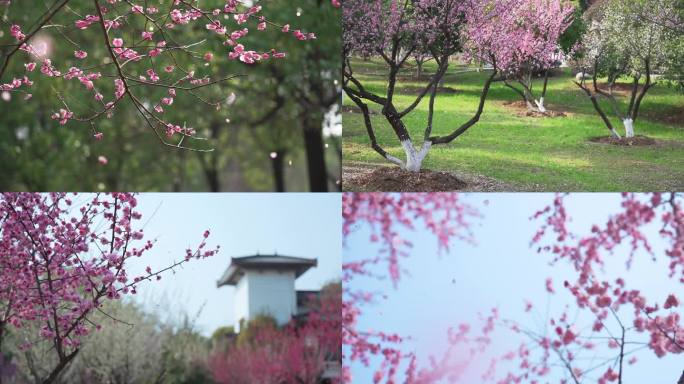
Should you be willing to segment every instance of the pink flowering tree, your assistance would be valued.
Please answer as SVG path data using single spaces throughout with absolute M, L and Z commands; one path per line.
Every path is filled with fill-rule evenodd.
M 0 5 L 9 22 L 3 41 L 0 68 L 0 91 L 21 95 L 30 102 L 34 81 L 51 82 L 58 97 L 52 118 L 63 126 L 72 121 L 89 126 L 95 140 L 102 140 L 106 135 L 98 127 L 98 121 L 110 117 L 125 104 L 132 105 L 143 122 L 163 144 L 171 147 L 205 151 L 209 149 L 190 122 L 172 121 L 166 117 L 178 97 L 190 98 L 211 108 L 220 108 L 227 97 L 211 97 L 211 93 L 202 93 L 205 88 L 223 84 L 241 75 L 226 73 L 218 75 L 209 68 L 217 54 L 249 65 L 285 57 L 286 53 L 264 43 L 256 47 L 244 46 L 245 36 L 275 28 L 297 40 L 315 39 L 314 33 L 302 31 L 288 24 L 278 25 L 265 17 L 261 5 L 241 0 L 221 0 L 202 2 L 195 0 L 167 0 L 154 3 L 135 0 L 59 0 L 44 9 L 30 2 L 5 0 Z M 59 89 L 64 81 L 81 84 L 81 93 L 65 95 Z M 204 30 L 206 38 L 197 40 L 188 40 L 194 35 L 183 31 Z M 57 50 L 62 58 L 68 50 L 70 59 L 58 62 L 53 59 Z M 86 49 L 85 41 L 96 38 L 102 43 Z M 221 51 L 213 51 L 215 41 L 221 42 L 225 48 Z
M 105 314 L 101 308 L 104 302 L 135 294 L 142 282 L 161 279 L 164 272 L 174 270 L 190 260 L 213 256 L 219 249 L 208 249 L 206 242 L 210 232 L 204 232 L 196 249 L 187 249 L 177 262 L 156 272 L 147 266 L 146 273 L 140 276 L 131 276 L 126 272 L 131 260 L 146 256 L 154 246 L 153 240 L 146 240 L 142 230 L 137 223 L 142 215 L 136 210 L 137 200 L 133 194 L 117 193 L 85 198 L 64 194 L 8 193 L 0 196 L 0 318 L 0 349 L 3 335 L 14 328 L 37 327 L 40 333 L 20 346 L 27 349 L 38 343 L 50 343 L 54 366 L 44 367 L 49 374 L 40 380 L 44 383 L 53 383 L 80 351 L 82 338 L 100 326 L 94 322 L 92 315 L 96 313 Z
M 262 325 L 255 330 L 251 339 L 241 343 L 232 343 L 212 353 L 206 363 L 216 383 L 317 383 L 326 378 L 335 384 L 341 380 L 330 377 L 330 367 L 339 367 L 341 363 L 341 288 L 339 284 L 331 284 L 324 288 L 319 299 L 311 299 L 308 304 L 309 310 L 306 319 L 299 321 L 294 320 L 281 329 L 272 324 Z
M 623 194 L 621 208 L 603 224 L 595 224 L 583 234 L 574 233 L 568 226 L 571 217 L 565 206 L 565 196 L 557 196 L 553 204 L 535 214 L 533 219 L 543 221 L 532 242 L 541 254 L 548 254 L 554 263 L 568 263 L 575 272 L 575 280 L 564 281 L 562 289 L 574 299 L 576 305 L 548 318 L 546 331 L 536 331 L 518 323 L 507 323 L 509 328 L 528 339 L 518 350 L 507 355 L 507 359 L 518 362 L 519 369 L 508 374 L 499 382 L 514 383 L 543 380 L 550 374 L 564 373 L 566 382 L 576 384 L 590 380 L 601 384 L 629 382 L 624 372 L 626 366 L 638 364 L 640 355 L 651 353 L 658 357 L 684 353 L 684 329 L 679 310 L 681 297 L 677 295 L 684 283 L 684 214 L 681 196 L 674 193 L 657 193 L 650 195 Z M 616 258 L 622 261 L 628 271 L 638 251 L 650 254 L 653 259 L 664 258 L 667 266 L 662 279 L 671 281 L 672 293 L 659 297 L 647 297 L 644 284 L 623 278 L 608 278 L 604 268 Z M 654 241 L 653 226 L 657 229 L 656 234 L 666 245 L 663 254 L 656 254 L 650 245 Z M 560 295 L 551 279 L 547 278 L 546 288 L 550 295 Z M 582 324 L 580 319 L 588 319 L 589 324 Z M 530 303 L 526 305 L 528 312 L 534 304 Z
M 681 5 L 677 0 L 647 1 L 638 0 L 629 2 L 610 0 L 597 5 L 594 12 L 586 15 L 589 28 L 576 52 L 575 57 L 583 73 L 587 74 L 578 79 L 575 83 L 587 96 L 613 138 L 621 138 L 600 100 L 606 100 L 614 116 L 619 118 L 625 128 L 625 138 L 634 137 L 634 124 L 638 119 L 642 103 L 647 93 L 659 81 L 652 75 L 681 74 L 684 55 L 684 35 L 676 31 L 676 25 L 682 23 Z M 625 77 L 630 78 L 631 88 L 625 103 L 620 100 L 614 90 L 618 80 Z M 599 84 L 598 79 L 606 77 L 606 84 Z
M 532 72 L 543 72 L 557 64 L 559 48 L 558 39 L 569 23 L 573 9 L 560 1 L 535 0 L 433 0 L 411 1 L 351 0 L 343 3 L 344 91 L 361 111 L 372 148 L 385 159 L 409 171 L 418 172 L 432 145 L 451 143 L 480 120 L 491 84 L 503 80 L 512 87 L 508 80 L 515 79 L 524 87 L 520 94 L 532 105 Z M 449 66 L 449 57 L 458 52 L 464 52 L 477 61 L 489 63 L 492 69 L 485 80 L 476 112 L 468 121 L 457 125 L 445 135 L 433 135 L 434 106 L 439 84 Z M 414 55 L 429 55 L 438 68 L 412 102 L 401 106 L 394 100 L 398 73 L 407 66 L 407 60 Z M 388 69 L 386 76 L 386 88 L 378 92 L 364 85 L 355 74 L 351 59 L 354 55 L 363 57 L 374 56 L 381 57 Z M 402 146 L 407 159 L 402 160 L 388 153 L 377 141 L 373 121 L 370 117 L 369 102 L 381 107 L 381 112 Z M 405 119 L 429 94 L 427 119 L 422 126 L 422 144 L 419 148 L 411 138 L 411 128 L 406 125 Z M 539 111 L 544 109 L 542 100 L 537 102 Z
M 470 221 L 480 216 L 473 207 L 462 201 L 461 195 L 450 193 L 385 194 L 381 193 L 345 193 L 343 197 L 343 237 L 345 241 L 361 229 L 370 231 L 370 241 L 378 244 L 379 251 L 377 256 L 348 255 L 343 263 L 343 314 L 342 329 L 345 382 L 354 382 L 349 364 L 355 362 L 374 367 L 374 382 L 394 383 L 399 375 L 403 375 L 407 383 L 430 383 L 442 380 L 457 381 L 471 361 L 481 356 L 489 344 L 499 315 L 495 309 L 488 315 L 483 317 L 483 325 L 479 333 L 473 332 L 469 324 L 461 324 L 449 330 L 447 335 L 448 347 L 442 355 L 431 357 L 429 365 L 420 366 L 417 356 L 411 352 L 406 352 L 402 346 L 407 337 L 398 334 L 360 328 L 357 321 L 363 316 L 365 307 L 374 303 L 380 297 L 379 293 L 355 288 L 356 279 L 367 277 L 387 279 L 395 286 L 401 282 L 402 277 L 401 259 L 410 256 L 411 241 L 405 235 L 406 230 L 426 230 L 435 236 L 441 250 L 448 250 L 453 240 L 471 241 Z M 387 274 L 378 273 L 375 267 L 386 265 Z
M 499 70 L 504 78 L 504 84 L 518 94 L 525 102 L 529 110 L 543 113 L 547 112 L 544 103 L 548 82 L 549 70 L 559 65 L 563 57 L 559 41 L 566 29 L 571 25 L 574 7 L 565 0 L 479 0 L 477 5 L 467 10 L 469 40 L 467 44 L 468 51 L 473 59 L 486 63 Z M 542 74 L 544 78 L 539 99 L 535 96 L 533 81 L 538 74 Z
M 572 272 L 566 282 L 557 282 L 551 277 L 538 276 L 540 288 L 545 287 L 548 294 L 563 301 L 562 294 L 572 302 L 557 314 L 551 310 L 542 324 L 543 329 L 534 329 L 532 320 L 515 321 L 495 310 L 483 319 L 483 328 L 473 333 L 467 323 L 449 331 L 444 355 L 434 356 L 428 366 L 419 369 L 417 357 L 403 346 L 407 336 L 360 328 L 359 323 L 367 307 L 374 304 L 384 293 L 360 289 L 359 278 L 386 278 L 397 285 L 404 277 L 400 259 L 411 256 L 407 230 L 423 230 L 435 235 L 441 248 L 446 249 L 454 238 L 471 239 L 468 229 L 477 212 L 462 201 L 462 194 L 343 194 L 343 232 L 345 240 L 359 231 L 369 234 L 369 241 L 378 243 L 378 253 L 373 256 L 345 255 L 344 271 L 343 336 L 345 363 L 359 362 L 374 369 L 374 382 L 396 382 L 399 376 L 406 378 L 406 382 L 425 383 L 445 381 L 458 382 L 471 359 L 489 358 L 491 338 L 503 338 L 520 344 L 509 351 L 492 357 L 490 365 L 481 372 L 482 382 L 514 383 L 559 381 L 563 383 L 597 382 L 601 384 L 627 382 L 626 367 L 639 364 L 640 358 L 648 354 L 658 357 L 683 354 L 684 325 L 680 317 L 681 297 L 678 293 L 684 281 L 684 216 L 682 196 L 674 193 L 623 194 L 620 209 L 603 223 L 590 226 L 582 233 L 570 229 L 571 216 L 565 207 L 566 196 L 557 196 L 551 205 L 533 214 L 533 220 L 540 221 L 540 227 L 530 245 L 554 264 L 568 263 Z M 644 252 L 655 259 L 664 259 L 663 281 L 667 281 L 673 292 L 650 298 L 645 282 L 628 275 L 635 257 L 644 256 Z M 531 312 L 539 303 L 527 302 L 525 312 Z M 346 380 L 352 381 L 351 372 L 346 365 Z M 386 265 L 387 274 L 379 273 L 381 265 Z M 625 271 L 620 271 L 616 266 L 624 265 Z
M 432 145 L 450 143 L 465 132 L 479 120 L 484 108 L 484 103 L 490 86 L 498 73 L 495 69 L 484 84 L 477 111 L 471 119 L 453 128 L 449 134 L 442 136 L 433 136 L 434 105 L 439 83 L 449 67 L 449 57 L 462 49 L 464 22 L 464 11 L 475 4 L 470 0 L 432 0 L 412 1 L 384 0 L 348 0 L 343 3 L 343 49 L 344 53 L 343 74 L 343 88 L 346 94 L 362 112 L 366 129 L 373 149 L 385 159 L 409 171 L 418 172 Z M 402 107 L 394 100 L 397 77 L 401 70 L 406 68 L 407 60 L 415 54 L 430 55 L 437 65 L 437 69 L 413 100 Z M 386 76 L 386 88 L 378 92 L 367 87 L 356 75 L 351 60 L 353 56 L 380 56 L 388 68 Z M 388 153 L 376 139 L 375 130 L 370 115 L 369 103 L 379 106 L 382 114 L 402 146 L 406 159 L 402 160 Z M 417 147 L 411 136 L 411 127 L 406 126 L 405 119 L 428 96 L 428 115 L 424 125 L 420 127 L 423 131 L 422 146 Z

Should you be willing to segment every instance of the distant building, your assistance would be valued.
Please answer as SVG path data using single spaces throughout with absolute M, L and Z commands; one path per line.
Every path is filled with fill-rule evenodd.
M 295 286 L 295 280 L 312 268 L 317 266 L 317 260 L 313 259 L 276 255 L 258 255 L 239 257 L 233 257 L 228 268 L 216 284 L 219 288 L 226 285 L 235 287 L 234 302 L 234 329 L 238 334 L 242 325 L 260 315 L 268 315 L 274 318 L 279 325 L 285 325 L 294 319 L 298 322 L 305 322 L 310 309 L 307 305 L 313 297 L 320 296 L 320 291 L 296 291 Z M 341 376 L 342 367 L 341 362 L 341 355 L 329 356 L 319 382 L 325 384 L 338 381 Z
M 311 268 L 317 266 L 317 260 L 297 257 L 274 255 L 254 255 L 242 257 L 233 257 L 228 268 L 217 283 L 218 288 L 227 285 L 235 287 L 234 304 L 234 327 L 236 332 L 240 332 L 240 325 L 249 321 L 259 315 L 268 315 L 274 318 L 279 325 L 284 325 L 292 319 L 305 315 L 307 310 L 304 306 L 306 299 L 312 295 L 318 295 L 318 291 L 295 291 L 295 280 Z

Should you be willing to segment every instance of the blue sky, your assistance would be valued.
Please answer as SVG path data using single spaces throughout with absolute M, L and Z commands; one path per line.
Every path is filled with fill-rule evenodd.
M 544 332 L 548 312 L 558 314 L 573 301 L 561 283 L 572 277 L 569 266 L 563 263 L 551 266 L 548 255 L 538 254 L 529 247 L 529 242 L 539 225 L 528 218 L 553 200 L 553 194 L 517 194 L 470 194 L 464 199 L 478 208 L 484 217 L 476 220 L 473 229 L 477 245 L 454 243 L 448 253 L 438 251 L 436 240 L 418 225 L 415 232 L 406 232 L 407 238 L 415 244 L 410 257 L 402 260 L 402 267 L 409 271 L 395 290 L 389 281 L 366 278 L 354 279 L 352 288 L 387 293 L 386 298 L 364 307 L 365 312 L 359 323 L 360 329 L 372 329 L 398 333 L 413 337 L 406 345 L 406 350 L 415 350 L 423 359 L 430 354 L 438 355 L 444 348 L 447 328 L 465 322 L 478 325 L 478 312 L 485 313 L 494 306 L 498 307 L 504 318 L 515 320 L 536 331 Z M 605 276 L 625 278 L 628 284 L 641 289 L 650 298 L 665 298 L 668 293 L 681 293 L 682 285 L 667 279 L 667 263 L 660 257 L 661 262 L 653 262 L 647 254 L 639 253 L 631 270 L 626 272 L 623 256 L 611 258 L 606 263 Z M 648 349 L 637 354 L 640 363 L 626 369 L 625 383 L 673 384 L 684 369 L 682 356 L 657 359 Z M 583 229 L 594 223 L 604 223 L 607 215 L 618 210 L 620 198 L 618 194 L 573 194 L 568 200 L 568 210 L 573 216 L 572 228 Z M 376 254 L 376 245 L 369 243 L 368 228 L 362 228 L 348 237 L 343 253 L 345 261 Z M 491 351 L 500 354 L 519 346 L 520 336 L 506 333 L 497 335 Z M 351 366 L 355 382 L 372 382 L 373 369 L 357 363 Z M 583 325 L 591 325 L 590 317 L 571 309 L 567 314 Z M 547 276 L 554 278 L 557 294 L 549 297 L 544 287 Z M 478 376 L 473 368 L 466 376 L 465 383 L 478 383 Z M 525 299 L 535 302 L 535 310 L 530 314 L 524 312 Z M 599 349 L 594 354 L 581 356 L 587 359 L 600 359 L 607 351 Z M 550 383 L 558 383 L 563 375 L 556 374 L 547 378 Z M 655 255 L 662 251 L 662 244 L 654 242 Z M 475 368 L 486 366 L 489 360 L 481 359 Z M 387 266 L 381 265 L 376 272 L 385 273 Z
M 232 308 L 233 287 L 216 288 L 216 282 L 229 265 L 231 256 L 243 256 L 252 254 L 276 252 L 280 254 L 318 259 L 318 267 L 310 270 L 297 280 L 297 289 L 318 289 L 326 283 L 340 278 L 341 264 L 341 194 L 186 194 L 174 193 L 170 194 L 140 194 L 138 200 L 146 237 L 158 239 L 153 250 L 140 259 L 131 260 L 128 270 L 130 276 L 143 275 L 147 264 L 154 269 L 165 267 L 182 258 L 187 247 L 198 244 L 205 229 L 211 229 L 210 245 L 221 244 L 220 254 L 207 259 L 191 261 L 174 274 L 165 274 L 161 281 L 143 284 L 136 298 L 149 310 L 157 312 L 162 319 L 179 320 L 184 313 L 196 319 L 196 325 L 203 334 L 210 335 L 219 326 L 233 325 Z

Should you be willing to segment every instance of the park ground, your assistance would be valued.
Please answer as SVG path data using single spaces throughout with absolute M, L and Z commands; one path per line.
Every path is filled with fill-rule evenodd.
M 550 111 L 561 112 L 566 116 L 546 117 L 528 116 L 515 93 L 500 82 L 492 86 L 480 122 L 450 144 L 434 146 L 423 163 L 423 169 L 445 172 L 466 182 L 461 190 L 480 191 L 659 191 L 684 190 L 684 91 L 660 84 L 650 90 L 643 101 L 640 116 L 635 125 L 635 134 L 655 139 L 654 145 L 619 146 L 591 141 L 609 133 L 587 97 L 573 82 L 574 78 L 570 69 L 562 69 L 550 78 L 545 104 Z M 433 136 L 450 133 L 474 114 L 487 73 L 475 71 L 462 65 L 452 65 L 445 77 L 443 88 L 436 99 Z M 378 167 L 394 167 L 372 149 L 363 122 L 362 115 L 349 98 L 345 97 L 343 119 L 343 189 L 349 191 L 375 190 L 376 186 L 369 187 L 368 180 Z M 384 94 L 386 66 L 378 60 L 352 60 L 352 66 L 356 75 L 370 91 Z M 435 68 L 433 63 L 427 63 L 421 80 L 411 68 L 401 75 L 394 101 L 399 107 L 409 105 Z M 369 103 L 376 135 L 380 145 L 391 154 L 404 160 L 405 156 L 395 135 L 380 113 L 380 106 Z M 428 107 L 427 97 L 405 120 L 416 146 L 421 145 Z M 618 87 L 619 101 L 626 106 L 625 85 Z M 624 129 L 618 118 L 611 116 L 614 126 L 623 135 Z M 608 114 L 612 111 L 606 102 L 604 109 Z M 535 84 L 536 91 L 541 89 L 541 80 Z

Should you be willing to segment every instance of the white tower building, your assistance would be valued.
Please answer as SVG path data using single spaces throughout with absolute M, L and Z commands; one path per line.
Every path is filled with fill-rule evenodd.
M 281 325 L 285 324 L 298 314 L 298 296 L 295 286 L 295 280 L 312 267 L 317 266 L 317 260 L 287 256 L 271 255 L 257 255 L 242 257 L 233 257 L 231 263 L 226 271 L 217 283 L 218 288 L 225 285 L 235 286 L 234 307 L 234 327 L 236 332 L 240 332 L 240 323 L 245 323 L 257 316 L 263 314 L 271 316 Z

